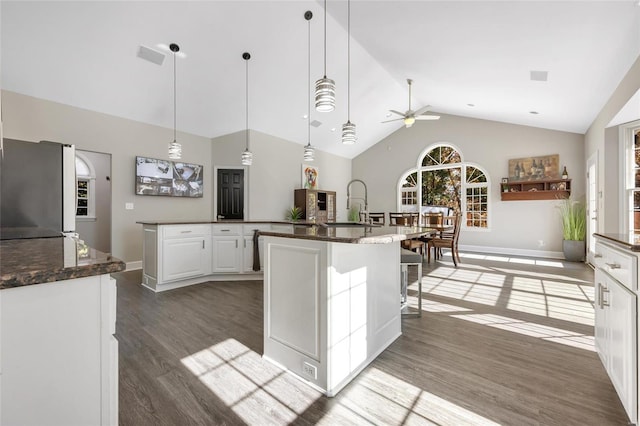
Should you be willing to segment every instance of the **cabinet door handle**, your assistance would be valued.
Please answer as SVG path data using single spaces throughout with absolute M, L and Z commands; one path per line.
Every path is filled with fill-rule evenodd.
M 230 229 L 221 229 L 221 232 L 230 232 Z
M 246 238 L 244 241 L 244 248 L 246 248 Z
M 603 256 L 603 255 L 599 253 L 595 253 L 594 256 L 594 258 L 602 258 Z
M 238 248 L 238 240 L 236 240 L 235 243 L 236 248 Z
M 622 266 L 616 263 L 606 263 L 606 265 L 610 267 L 612 269 L 620 269 L 621 267 Z
M 190 230 L 186 230 L 188 231 L 181 231 L 182 234 L 190 233 L 193 231 Z
M 202 244 L 202 249 L 205 249 L 205 242 L 203 239 Z
M 608 299 L 605 299 L 604 295 L 606 294 L 604 293 L 608 293 L 610 292 L 609 289 L 603 286 L 602 285 L 601 296 L 601 305 L 602 307 L 606 307 L 610 306 Z
M 601 303 L 602 299 L 602 285 L 599 281 L 597 285 L 596 298 L 596 303 L 601 309 L 603 308 Z

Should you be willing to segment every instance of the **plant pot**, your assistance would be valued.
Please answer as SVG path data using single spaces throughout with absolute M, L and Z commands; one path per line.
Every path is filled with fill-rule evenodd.
M 563 240 L 563 252 L 566 260 L 574 262 L 580 262 L 584 261 L 585 257 L 585 240 L 578 241 L 574 240 Z

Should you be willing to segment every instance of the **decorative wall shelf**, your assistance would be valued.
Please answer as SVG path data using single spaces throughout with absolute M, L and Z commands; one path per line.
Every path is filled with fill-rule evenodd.
M 543 180 L 508 181 L 510 182 L 500 184 L 501 198 L 502 201 L 539 200 L 547 200 L 564 199 L 569 198 L 571 191 L 571 179 L 547 179 Z

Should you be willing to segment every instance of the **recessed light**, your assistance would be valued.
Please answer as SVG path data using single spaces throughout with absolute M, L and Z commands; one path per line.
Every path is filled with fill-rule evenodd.
M 307 113 L 306 115 L 305 113 L 302 117 L 302 119 L 307 119 L 308 117 Z
M 529 113 L 534 115 L 538 115 L 540 113 L 536 111 L 530 111 Z
M 334 128 L 331 128 L 331 132 L 335 132 L 336 130 L 335 126 Z
M 388 118 L 389 116 L 390 118 L 392 114 L 390 113 L 388 113 L 384 116 Z

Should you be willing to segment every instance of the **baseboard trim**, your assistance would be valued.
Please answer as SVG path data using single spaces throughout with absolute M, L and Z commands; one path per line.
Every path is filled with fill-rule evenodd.
M 126 271 L 129 271 L 142 269 L 142 261 L 140 260 L 141 261 L 126 262 Z
M 559 259 L 564 259 L 564 255 L 562 252 L 538 250 L 521 249 L 486 246 L 464 245 L 460 245 L 459 248 L 460 251 L 476 252 L 480 253 L 497 254 L 519 256 L 544 258 Z

